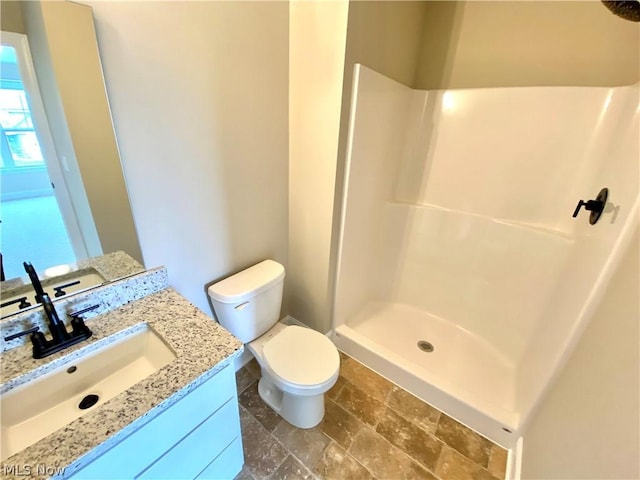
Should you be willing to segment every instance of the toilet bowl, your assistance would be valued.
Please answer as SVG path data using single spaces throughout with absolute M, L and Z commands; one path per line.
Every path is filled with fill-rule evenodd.
M 266 260 L 212 285 L 208 290 L 219 323 L 244 342 L 261 367 L 261 376 L 258 387 L 259 394 L 266 404 L 294 426 L 301 428 L 311 428 L 319 424 L 324 415 L 324 393 L 334 385 L 338 378 L 340 362 L 337 348 L 327 337 L 311 329 L 295 325 L 285 325 L 278 322 L 282 297 L 284 267 L 273 260 Z
M 310 329 L 298 326 L 288 326 L 278 323 L 266 334 L 247 345 L 261 367 L 261 377 L 258 387 L 259 396 L 275 411 L 291 424 L 300 428 L 310 428 L 319 424 L 324 415 L 324 394 L 336 383 L 339 373 L 339 356 L 335 345 L 326 337 Z

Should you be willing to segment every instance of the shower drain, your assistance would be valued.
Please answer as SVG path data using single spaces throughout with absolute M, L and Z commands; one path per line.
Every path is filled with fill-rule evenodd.
M 418 348 L 422 351 L 428 353 L 430 353 L 434 351 L 434 345 L 429 342 L 422 340 L 417 343 Z

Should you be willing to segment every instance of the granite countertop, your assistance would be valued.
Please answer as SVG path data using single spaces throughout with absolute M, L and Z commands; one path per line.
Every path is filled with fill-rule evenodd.
M 5 392 L 43 372 L 55 368 L 83 355 L 87 348 L 94 349 L 112 342 L 135 330 L 143 328 L 144 322 L 161 336 L 176 354 L 176 358 L 158 371 L 73 422 L 2 462 L 1 478 L 15 478 L 6 473 L 12 470 L 6 466 L 31 466 L 33 471 L 43 465 L 50 469 L 66 467 L 62 477 L 67 477 L 96 458 L 109 448 L 153 418 L 233 361 L 243 350 L 242 343 L 209 317 L 170 287 L 93 318 L 86 323 L 94 334 L 90 339 L 39 361 L 31 358 L 31 345 L 26 345 L 4 352 L 0 357 L 1 379 L 0 392 Z M 32 473 L 31 478 L 43 478 Z M 14 477 L 24 478 L 21 474 Z
M 37 272 L 44 289 L 54 301 L 54 287 L 64 285 L 77 280 L 81 281 L 80 285 L 66 285 L 72 289 L 65 289 L 68 296 L 102 285 L 106 285 L 110 283 L 146 271 L 142 265 L 123 251 L 118 251 L 96 257 L 81 260 L 74 264 L 64 265 Z M 24 296 L 32 305 L 25 308 L 19 309 L 17 304 L 7 305 L 0 310 L 0 317 L 7 318 L 39 308 L 34 297 L 35 292 L 29 278 L 26 274 L 23 276 L 0 282 L 0 295 L 4 301 L 10 301 Z
M 108 282 L 113 281 L 131 275 L 143 272 L 145 269 L 140 263 L 121 250 L 107 254 L 78 261 L 77 263 L 68 266 L 69 271 L 61 275 L 45 278 L 42 271 L 38 271 L 41 282 L 45 287 L 51 284 L 59 284 L 65 281 L 66 279 L 75 277 L 80 273 L 88 272 L 94 270 Z M 13 278 L 0 283 L 0 288 L 4 297 L 18 294 L 32 290 L 33 288 L 26 273 L 21 277 Z

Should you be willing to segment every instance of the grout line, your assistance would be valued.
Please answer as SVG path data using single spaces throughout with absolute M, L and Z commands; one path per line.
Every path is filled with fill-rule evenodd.
M 376 431 L 383 417 L 376 418 L 375 425 L 369 425 L 352 412 L 343 407 L 337 400 L 344 388 L 349 385 L 370 399 L 390 410 L 406 421 L 414 425 L 441 445 L 441 450 L 434 465 L 436 471 L 442 460 L 444 450 L 448 448 L 487 473 L 493 478 L 498 479 L 488 469 L 488 464 L 485 466 L 471 459 L 436 435 L 442 419 L 446 416 L 455 422 L 459 423 L 440 410 L 419 399 L 423 403 L 439 412 L 437 420 L 433 425 L 433 432 L 429 431 L 416 423 L 395 408 L 390 405 L 391 395 L 395 388 L 403 390 L 392 382 L 392 387 L 382 401 L 369 394 L 363 386 L 341 375 L 344 383 L 335 393 L 334 398 L 327 397 L 327 401 L 331 401 L 341 410 L 356 419 L 362 427 L 367 428 L 373 433 L 413 462 L 438 479 L 438 475 L 403 449 L 392 443 Z M 290 456 L 306 469 L 315 480 L 323 480 L 322 476 L 316 475 L 313 469 L 314 465 L 309 466 L 281 442 L 273 433 L 284 419 L 280 419 L 273 431 L 269 431 L 250 410 L 242 406 L 252 419 L 256 421 L 261 427 L 287 454 L 270 475 L 264 479 L 257 479 L 248 466 L 247 469 L 254 480 L 265 480 L 269 479 L 276 480 L 273 476 Z M 349 444 L 349 448 L 345 448 L 328 434 L 320 429 L 319 430 L 329 442 L 321 454 L 333 443 L 341 449 L 355 462 L 376 478 L 372 471 L 350 453 L 353 441 Z M 488 461 L 489 463 L 494 451 L 502 448 L 491 441 Z M 259 379 L 259 374 L 239 394 L 243 393 Z M 351 357 L 348 357 L 376 375 L 383 377 Z M 245 373 L 252 374 L 252 369 Z M 465 425 L 465 430 L 464 434 L 467 434 Z M 243 368 L 248 368 L 246 364 Z

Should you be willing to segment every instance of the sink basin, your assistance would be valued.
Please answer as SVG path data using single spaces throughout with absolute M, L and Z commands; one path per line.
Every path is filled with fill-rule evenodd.
M 0 397 L 1 450 L 0 461 L 24 449 L 83 415 L 91 412 L 107 401 L 160 369 L 176 358 L 175 354 L 147 324 L 139 324 L 126 336 L 102 347 L 93 349 L 89 352 L 8 391 Z
M 45 278 L 41 280 L 44 291 L 54 300 L 62 296 L 86 290 L 103 284 L 107 280 L 93 268 L 87 268 L 49 278 Z M 33 288 L 26 278 L 23 285 L 9 290 L 2 293 L 2 304 L 27 296 L 27 301 L 33 306 L 38 305 L 35 301 Z M 0 316 L 4 317 L 21 311 L 20 302 L 0 307 Z

